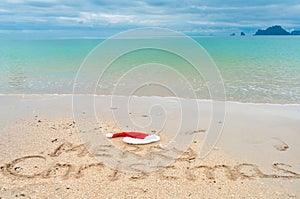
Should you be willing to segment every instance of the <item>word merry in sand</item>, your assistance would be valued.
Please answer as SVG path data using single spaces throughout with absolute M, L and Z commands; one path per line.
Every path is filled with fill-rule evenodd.
M 300 174 L 291 170 L 291 166 L 283 163 L 275 163 L 271 166 L 276 172 L 272 174 L 265 174 L 259 169 L 257 165 L 246 163 L 236 164 L 231 166 L 222 164 L 210 166 L 208 165 L 198 165 L 191 167 L 187 167 L 183 170 L 179 169 L 178 175 L 168 175 L 168 170 L 177 170 L 176 166 L 169 166 L 157 171 L 159 178 L 174 180 L 184 177 L 189 180 L 196 181 L 203 173 L 207 179 L 216 179 L 216 174 L 224 175 L 230 180 L 262 178 L 287 179 L 300 179 Z M 28 156 L 20 157 L 0 167 L 2 174 L 10 177 L 27 179 L 40 178 L 44 179 L 61 177 L 62 179 L 75 178 L 79 178 L 84 176 L 84 173 L 91 169 L 108 169 L 100 162 L 76 165 L 77 164 L 64 163 L 46 164 L 42 166 L 37 166 L 31 163 L 40 159 L 46 163 L 47 157 L 39 155 L 30 155 Z M 63 153 L 77 152 L 76 153 L 78 157 L 82 157 L 86 155 L 90 155 L 83 144 L 79 145 L 74 145 L 67 142 L 58 146 L 52 153 L 48 154 L 49 158 L 57 158 Z M 105 177 L 112 181 L 117 180 L 121 174 L 117 169 L 114 169 Z M 139 173 L 141 174 L 128 175 L 131 180 L 146 179 L 151 174 L 145 173 Z M 178 161 L 184 161 L 192 159 L 195 154 L 191 149 L 186 153 L 188 156 L 192 155 L 193 157 L 179 158 Z M 21 165 L 28 167 L 27 162 L 31 167 L 27 172 L 23 172 Z M 184 171 L 184 175 L 179 173 Z

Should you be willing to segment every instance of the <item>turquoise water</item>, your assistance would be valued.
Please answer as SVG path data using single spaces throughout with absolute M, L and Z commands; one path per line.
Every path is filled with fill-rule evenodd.
M 233 37 L 227 38 L 208 37 L 206 38 L 193 38 L 204 47 L 213 59 L 218 67 L 224 81 L 227 100 L 243 102 L 266 103 L 277 103 L 300 104 L 300 37 Z M 18 94 L 23 93 L 46 94 L 52 93 L 67 94 L 72 93 L 73 83 L 78 69 L 82 62 L 92 49 L 104 40 L 95 40 L 81 39 L 79 40 L 0 40 L 0 94 Z M 184 60 L 169 53 L 157 50 L 142 50 L 122 57 L 116 61 L 106 73 L 101 84 L 96 90 L 96 94 L 108 94 L 104 91 L 111 89 L 121 75 L 122 75 L 132 67 L 141 64 L 155 62 L 173 66 L 177 71 L 188 79 L 195 89 L 198 98 L 208 99 L 209 95 L 204 81 L 195 74 Z M 94 86 L 94 82 L 85 82 L 83 86 L 83 94 L 84 92 L 84 87 Z M 156 92 L 152 90 L 151 95 L 166 95 L 158 89 Z M 120 45 L 124 45 L 128 41 L 124 42 L 120 41 Z M 176 84 L 176 78 L 173 83 Z M 141 74 L 141 76 L 148 74 Z

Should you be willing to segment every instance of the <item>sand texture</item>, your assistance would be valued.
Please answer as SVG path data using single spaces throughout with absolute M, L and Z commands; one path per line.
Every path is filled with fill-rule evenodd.
M 300 198 L 300 175 L 299 140 L 300 136 L 299 121 L 299 107 L 295 106 L 239 104 L 229 103 L 226 109 L 226 118 L 220 140 L 208 156 L 203 159 L 199 159 L 199 152 L 209 128 L 205 122 L 191 132 L 196 135 L 185 152 L 173 163 L 163 168 L 159 168 L 152 172 L 123 172 L 116 168 L 112 168 L 88 150 L 74 119 L 71 115 L 70 107 L 65 105 L 69 102 L 64 98 L 53 98 L 40 100 L 40 97 L 26 98 L 1 96 L 1 109 L 7 111 L 6 118 L 4 112 L 1 116 L 3 123 L 0 140 L 0 198 L 7 198 Z M 134 146 L 123 143 L 121 137 L 109 141 L 108 147 L 115 147 L 123 151 L 143 155 L 155 150 L 159 150 L 170 141 L 170 136 L 162 133 L 160 142 L 148 145 Z M 98 125 L 99 129 L 94 129 L 98 133 L 115 132 L 120 131 L 120 126 L 103 116 Z M 139 113 L 135 115 L 133 110 L 133 115 L 141 120 L 146 119 L 147 113 Z M 13 118 L 11 112 L 21 111 L 18 117 Z M 102 104 L 107 110 L 111 110 L 111 106 Z M 56 108 L 49 109 L 50 104 Z M 116 105 L 112 110 L 119 109 Z M 11 106 L 6 105 L 8 100 Z

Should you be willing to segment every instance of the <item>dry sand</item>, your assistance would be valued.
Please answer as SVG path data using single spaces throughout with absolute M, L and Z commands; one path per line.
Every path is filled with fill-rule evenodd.
M 198 129 L 194 129 L 196 136 L 186 151 L 174 164 L 150 173 L 138 173 L 122 172 L 103 163 L 86 149 L 84 141 L 76 127 L 72 113 L 69 96 L 24 96 L 0 96 L 1 118 L 2 125 L 0 143 L 0 198 L 7 198 L 300 198 L 300 150 L 299 105 L 263 105 L 227 103 L 226 108 L 226 118 L 223 122 L 224 126 L 221 138 L 218 143 L 208 156 L 203 159 L 199 159 L 199 151 L 208 128 L 206 115 Z M 160 142 L 138 147 L 124 144 L 121 139 L 110 140 L 111 145 L 125 151 L 140 154 L 146 154 L 153 149 L 158 148 L 169 142 L 169 137 L 162 133 L 162 138 Z M 96 131 L 104 133 L 120 131 L 120 127 L 103 115 Z M 140 106 L 135 108 L 141 112 L 132 111 L 132 117 L 147 120 Z M 104 112 L 118 109 L 118 106 L 113 106 L 100 102 Z

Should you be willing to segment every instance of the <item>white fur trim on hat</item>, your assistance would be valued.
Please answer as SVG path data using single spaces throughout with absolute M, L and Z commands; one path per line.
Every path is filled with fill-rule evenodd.
M 160 137 L 157 135 L 150 135 L 148 136 L 147 136 L 143 139 L 134 138 L 128 137 L 123 138 L 123 140 L 125 143 L 132 144 L 148 144 L 154 142 L 156 142 L 160 140 Z

